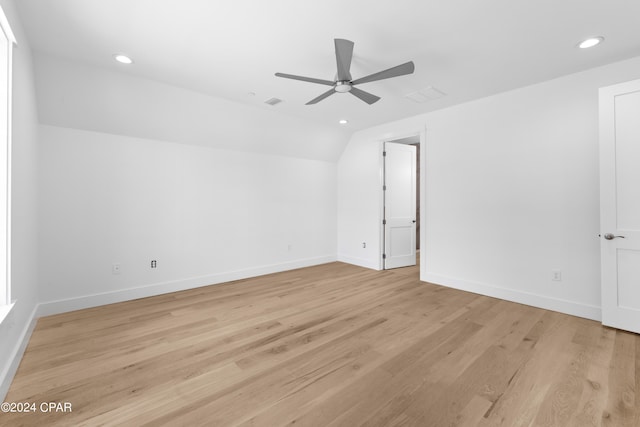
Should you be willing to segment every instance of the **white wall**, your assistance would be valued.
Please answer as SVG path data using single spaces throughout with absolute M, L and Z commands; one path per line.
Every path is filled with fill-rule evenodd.
M 37 52 L 35 58 L 39 116 L 41 124 L 187 144 L 329 161 L 337 161 L 351 135 L 348 129 L 335 123 L 331 126 L 320 125 L 311 121 L 278 113 L 278 106 L 273 107 L 263 104 L 259 107 L 250 106 L 112 70 L 69 61 Z M 112 67 L 121 69 L 122 65 L 114 62 Z
M 40 259 L 42 314 L 46 314 L 208 284 L 336 260 L 336 163 L 227 150 L 105 134 L 43 125 L 40 129 L 41 153 Z M 112 263 L 121 264 L 121 274 L 112 274 Z M 158 261 L 158 269 L 150 269 L 150 260 Z
M 434 112 L 383 125 L 354 134 L 338 163 L 338 259 L 372 267 L 380 255 L 380 140 L 426 127 L 426 143 L 421 152 L 424 162 L 422 195 L 421 279 L 440 284 L 596 319 L 600 318 L 598 135 L 598 87 L 640 77 L 640 58 L 628 60 Z M 553 268 L 562 270 L 562 282 L 551 281 Z M 363 241 L 368 241 L 369 252 L 360 248 Z
M 347 146 L 338 163 L 338 260 L 349 263 L 373 269 L 381 269 L 382 243 L 381 239 L 380 226 L 382 220 L 381 209 L 382 167 L 382 142 L 377 140 L 378 136 L 359 138 L 362 133 L 356 133 Z M 366 244 L 364 248 L 362 243 Z
M 32 322 L 36 305 L 38 281 L 37 270 L 38 263 L 37 252 L 37 179 L 38 163 L 37 122 L 36 105 L 30 49 L 20 23 L 12 0 L 0 0 L 0 4 L 6 14 L 20 47 L 14 50 L 13 87 L 13 105 L 12 190 L 12 295 L 15 305 L 9 315 L 0 325 L 0 401 L 2 401 L 17 367 L 26 342 L 33 326 Z

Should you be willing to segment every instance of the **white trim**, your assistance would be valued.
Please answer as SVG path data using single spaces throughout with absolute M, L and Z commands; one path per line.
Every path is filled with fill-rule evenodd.
M 430 283 L 501 299 L 535 307 L 567 314 L 597 321 L 601 321 L 601 308 L 594 305 L 584 304 L 576 302 L 517 290 L 509 289 L 498 286 L 482 283 L 431 273 L 426 273 L 424 280 Z
M 373 261 L 369 259 L 354 257 L 346 255 L 339 254 L 337 258 L 338 261 L 358 266 L 375 270 L 380 271 L 382 270 L 378 260 Z
M 419 136 L 420 154 L 420 189 L 421 193 L 418 198 L 420 203 L 420 243 L 421 247 L 426 240 L 425 236 L 426 232 L 426 195 L 426 139 L 427 127 L 426 125 L 416 128 L 408 128 L 414 130 L 405 130 L 394 132 L 386 132 L 383 137 L 376 138 L 380 146 L 379 162 L 380 174 L 379 213 L 380 217 L 379 224 L 379 240 L 381 251 L 379 263 L 380 267 L 379 270 L 384 270 L 384 263 L 382 258 L 382 254 L 386 250 L 384 242 L 384 226 L 382 222 L 385 208 L 383 187 L 384 183 L 384 159 L 385 143 L 407 138 L 414 136 Z M 418 266 L 420 274 L 424 269 L 425 260 L 421 258 L 420 262 Z
M 12 78 L 13 66 L 13 48 L 16 44 L 16 40 L 8 21 L 1 7 L 0 8 L 0 29 L 6 37 L 9 42 L 7 53 L 7 84 L 6 100 L 7 104 L 6 153 L 6 200 L 2 201 L 6 210 L 6 219 L 4 224 L 0 225 L 4 227 L 6 239 L 4 250 L 4 256 L 2 262 L 7 264 L 5 266 L 4 284 L 0 301 L 0 306 L 10 305 L 12 301 L 11 296 L 11 191 L 11 170 L 12 148 L 12 90 L 13 82 Z
M 421 279 L 427 270 L 426 265 L 427 261 L 425 256 L 427 252 L 425 249 L 429 243 L 426 237 L 426 233 L 428 221 L 426 216 L 427 208 L 427 203 L 429 192 L 427 192 L 427 153 L 427 127 L 425 126 L 420 133 L 420 160 L 420 193 L 419 197 L 420 207 L 420 248 L 422 251 L 419 261 L 419 276 Z
M 3 402 L 19 366 L 30 339 L 37 322 L 36 313 L 38 309 L 37 304 L 33 309 L 23 330 L 8 360 L 8 362 L 0 374 L 0 402 Z
M 12 301 L 11 291 L 12 285 L 12 275 L 11 271 L 12 259 L 11 255 L 12 251 L 12 229 L 11 225 L 12 211 L 12 159 L 13 105 L 13 49 L 10 48 L 8 54 L 8 81 L 9 85 L 7 91 L 7 98 L 9 103 L 7 117 L 7 141 L 6 154 L 7 158 L 6 169 L 6 221 L 4 225 L 6 229 L 5 262 L 6 262 L 6 303 L 10 304 Z
M 0 6 L 0 29 L 2 29 L 8 39 L 15 45 L 17 45 L 17 42 L 14 34 L 12 31 L 8 21 L 4 12 L 2 8 L 2 6 Z
M 15 304 L 15 301 L 11 303 L 4 305 L 0 305 L 0 324 L 2 324 L 3 320 L 8 316 L 11 310 Z
M 379 235 L 379 252 L 377 255 L 376 263 L 377 267 L 373 267 L 377 270 L 384 270 L 385 266 L 384 258 L 383 258 L 386 249 L 385 244 L 385 228 L 383 222 L 384 218 L 385 200 L 385 193 L 383 190 L 385 183 L 385 169 L 384 171 L 385 162 L 384 158 L 385 144 L 385 140 L 378 140 L 379 150 L 378 160 L 379 176 L 379 183 L 378 202 L 379 206 L 378 211 L 378 221 L 377 219 Z
M 159 283 L 121 290 L 88 295 L 77 297 L 39 303 L 37 315 L 39 317 L 126 301 L 180 291 L 254 277 L 301 268 L 328 263 L 337 261 L 335 255 L 324 256 L 304 259 L 278 264 L 263 266 L 247 269 L 185 279 Z

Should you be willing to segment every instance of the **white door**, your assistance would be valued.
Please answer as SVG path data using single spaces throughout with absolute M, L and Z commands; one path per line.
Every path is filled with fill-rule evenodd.
M 383 255 L 385 269 L 395 268 L 416 265 L 416 148 L 410 145 L 395 143 L 385 143 L 384 168 L 384 204 L 385 208 L 384 223 L 385 251 Z
M 640 80 L 637 80 L 600 89 L 600 163 L 601 253 L 602 275 L 601 279 L 602 299 L 602 324 L 617 328 L 640 333 Z

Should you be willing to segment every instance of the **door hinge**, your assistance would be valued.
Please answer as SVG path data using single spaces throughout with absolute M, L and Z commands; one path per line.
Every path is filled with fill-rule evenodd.
M 383 219 L 382 224 L 385 225 L 386 225 L 387 222 L 386 219 Z
M 387 190 L 387 186 L 385 185 L 383 185 L 383 191 L 386 191 Z
M 386 254 L 384 254 L 382 255 L 383 259 L 386 259 Z
M 386 151 L 383 151 L 383 157 L 386 157 L 387 153 Z

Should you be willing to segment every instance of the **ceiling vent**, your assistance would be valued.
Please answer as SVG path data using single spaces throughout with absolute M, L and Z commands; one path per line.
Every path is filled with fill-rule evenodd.
M 445 93 L 437 89 L 432 86 L 429 86 L 421 90 L 405 95 L 405 97 L 417 103 L 424 103 L 430 101 L 437 100 L 447 95 Z
M 280 100 L 282 99 L 277 98 L 273 97 L 275 98 L 266 99 L 268 100 L 264 101 L 266 105 L 267 104 L 271 106 L 274 106 L 284 101 Z

